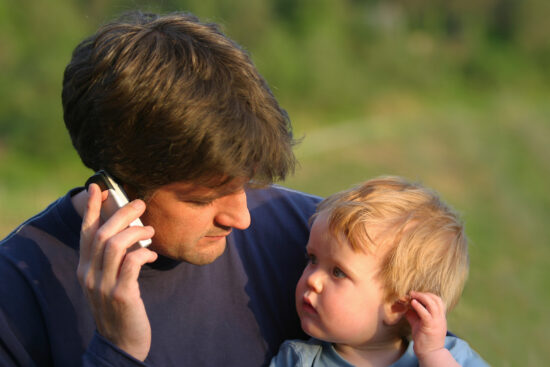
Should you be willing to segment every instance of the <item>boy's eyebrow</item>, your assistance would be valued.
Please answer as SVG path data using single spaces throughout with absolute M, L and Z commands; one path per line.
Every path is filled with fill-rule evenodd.
M 311 246 L 309 240 L 305 247 L 305 251 L 309 253 L 310 252 L 312 251 Z
M 340 268 L 346 275 L 350 276 L 355 279 L 359 278 L 358 277 L 357 275 L 358 273 L 348 266 L 341 262 L 333 258 L 332 259 L 332 260 L 338 268 Z

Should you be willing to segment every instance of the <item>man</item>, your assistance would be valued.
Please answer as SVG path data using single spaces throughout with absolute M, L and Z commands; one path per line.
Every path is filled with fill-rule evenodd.
M 83 163 L 94 171 L 103 169 L 117 179 L 132 201 L 105 221 L 100 219 L 100 208 L 107 195 L 95 184 L 74 189 L 11 233 L 0 246 L 0 366 L 220 366 L 256 366 L 268 363 L 282 340 L 302 336 L 293 301 L 294 287 L 305 263 L 304 250 L 308 235 L 308 220 L 319 199 L 270 184 L 292 172 L 295 162 L 290 121 L 245 53 L 213 25 L 202 23 L 189 14 L 173 14 L 161 16 L 133 13 L 103 27 L 77 47 L 65 71 L 62 94 L 65 123 Z M 139 240 L 152 239 L 150 247 L 128 250 Z M 127 226 L 140 215 L 144 226 Z

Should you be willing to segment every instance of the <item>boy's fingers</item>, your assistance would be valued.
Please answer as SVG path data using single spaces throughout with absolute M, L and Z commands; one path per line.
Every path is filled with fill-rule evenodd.
M 415 326 L 421 319 L 415 309 L 411 307 L 412 308 L 409 308 L 405 314 L 405 316 L 410 325 L 414 328 Z
M 411 292 L 411 297 L 418 302 L 417 307 L 420 306 L 425 310 L 426 310 L 431 317 L 434 318 L 444 317 L 446 312 L 446 306 L 443 300 L 438 296 L 432 293 L 424 292 Z
M 441 298 L 431 293 L 423 292 L 411 292 L 411 297 L 412 297 L 418 301 L 431 313 L 440 309 L 438 302 Z
M 417 314 L 420 319 L 425 320 L 429 319 L 431 316 L 430 312 L 426 308 L 423 304 L 416 299 L 412 299 L 411 302 L 411 307 L 415 310 Z

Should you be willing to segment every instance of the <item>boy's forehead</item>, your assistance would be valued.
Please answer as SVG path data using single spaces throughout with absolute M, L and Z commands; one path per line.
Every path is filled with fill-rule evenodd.
M 329 224 L 329 215 L 327 215 L 327 212 L 321 212 L 315 218 L 312 224 L 311 238 L 309 239 L 314 239 L 316 241 L 321 241 L 330 244 L 330 248 L 336 250 L 342 247 L 351 247 L 347 239 L 343 233 L 339 232 L 335 233 L 330 229 Z M 314 244 L 309 241 L 307 247 L 311 247 Z
M 379 221 L 363 221 L 359 224 L 355 223 L 352 225 L 348 222 L 334 219 L 330 210 L 318 212 L 312 224 L 314 227 L 317 222 L 317 227 L 323 230 L 325 236 L 329 236 L 339 246 L 348 246 L 355 252 L 370 255 L 380 256 L 386 253 L 390 248 L 389 244 L 393 243 L 395 233 L 388 227 L 387 223 L 382 223 Z
M 346 271 L 357 276 L 367 274 L 369 278 L 380 269 L 381 263 L 380 253 L 372 251 L 366 247 L 354 248 L 344 234 L 336 235 L 329 230 L 329 216 L 325 213 L 319 214 L 313 222 L 312 235 L 307 245 L 307 250 L 313 252 L 316 257 L 323 259 L 330 259 L 330 261 L 335 263 L 339 266 L 344 266 Z

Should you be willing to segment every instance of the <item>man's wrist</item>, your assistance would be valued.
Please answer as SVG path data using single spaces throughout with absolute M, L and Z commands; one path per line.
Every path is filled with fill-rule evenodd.
M 96 331 L 84 356 L 84 366 L 102 366 L 109 367 L 116 366 L 139 367 L 146 367 L 147 364 L 137 359 L 120 348 L 115 345 Z

